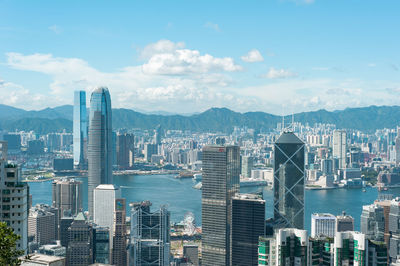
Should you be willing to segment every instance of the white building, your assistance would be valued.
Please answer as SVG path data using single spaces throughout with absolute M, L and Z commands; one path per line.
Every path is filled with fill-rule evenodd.
M 321 236 L 334 237 L 336 232 L 336 216 L 333 215 L 328 213 L 315 213 L 311 215 L 311 237 L 317 237 Z
M 93 198 L 94 205 L 94 209 L 93 218 L 94 223 L 101 227 L 107 227 L 112 229 L 113 225 L 114 214 L 115 208 L 115 199 L 121 198 L 121 193 L 120 188 L 111 184 L 101 184 L 95 188 L 94 193 L 94 200 Z

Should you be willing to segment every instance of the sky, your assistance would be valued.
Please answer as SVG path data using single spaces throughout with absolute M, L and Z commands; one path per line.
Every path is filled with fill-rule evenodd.
M 212 107 L 226 107 L 239 112 L 263 111 L 279 115 L 320 109 L 335 110 L 373 105 L 400 105 L 400 99 L 400 0 L 324 0 L 204 1 L 143 1 L 0 1 L 0 103 L 30 110 L 35 110 L 73 103 L 73 90 L 86 90 L 88 101 L 93 88 L 104 85 L 110 89 L 113 108 L 125 108 L 149 112 L 190 113 L 201 112 Z

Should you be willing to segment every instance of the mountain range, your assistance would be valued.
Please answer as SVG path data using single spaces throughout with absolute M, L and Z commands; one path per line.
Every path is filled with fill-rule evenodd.
M 276 127 L 276 124 L 282 120 L 281 116 L 274 115 L 263 112 L 253 112 L 239 113 L 226 108 L 212 108 L 198 114 L 188 115 L 173 115 L 147 114 L 128 109 L 118 108 L 120 109 L 113 109 L 113 129 L 119 129 L 123 128 L 130 129 L 136 128 L 141 129 L 154 129 L 159 123 L 163 129 L 190 130 L 196 132 L 221 132 L 230 133 L 235 126 L 252 128 L 265 131 Z M 333 111 L 321 110 L 309 112 L 302 112 L 294 115 L 295 121 L 312 125 L 316 123 L 327 123 L 334 124 L 339 128 L 356 129 L 364 131 L 371 132 L 381 128 L 394 128 L 400 124 L 400 106 L 370 106 L 359 108 L 348 108 L 344 110 Z M 73 105 L 65 105 L 53 108 L 47 108 L 37 111 L 29 111 L 22 109 L 0 104 L 0 129 L 6 131 L 22 130 L 28 131 L 32 130 L 40 134 L 45 134 L 51 132 L 72 132 Z M 287 116 L 284 121 L 291 121 L 291 117 Z

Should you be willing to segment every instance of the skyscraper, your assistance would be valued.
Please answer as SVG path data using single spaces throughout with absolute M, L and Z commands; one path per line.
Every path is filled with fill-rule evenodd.
M 131 211 L 131 225 L 130 236 L 131 238 L 130 265 L 136 266 L 143 265 L 169 265 L 170 259 L 170 214 L 164 205 L 157 212 L 150 212 L 151 203 L 148 200 L 143 202 L 135 203 L 130 203 Z
M 52 203 L 53 207 L 58 208 L 60 212 L 60 218 L 64 216 L 64 212 L 68 212 L 71 215 L 75 215 L 82 211 L 82 182 L 72 179 L 64 179 L 62 180 L 57 180 L 53 181 L 52 186 Z
M 383 241 L 384 239 L 385 227 L 384 208 L 377 204 L 367 205 L 363 206 L 363 210 L 361 216 L 361 232 L 366 235 L 368 239 L 379 241 Z
M 251 171 L 253 167 L 253 157 L 247 156 L 242 156 L 242 158 L 241 173 L 242 177 L 246 178 L 250 178 L 251 176 Z
M 86 168 L 87 164 L 87 151 L 88 131 L 87 122 L 86 99 L 86 91 L 75 91 L 74 94 L 73 122 L 73 143 L 74 165 L 77 167 L 82 168 Z
M 126 204 L 125 199 L 115 199 L 115 206 L 113 226 L 113 237 L 112 260 L 112 264 L 118 266 L 125 266 L 127 263 L 127 246 L 126 242 L 127 238 L 126 231 Z
M 114 212 L 116 208 L 115 204 L 115 200 L 121 197 L 121 192 L 118 187 L 111 184 L 102 184 L 95 188 L 94 193 L 94 200 L 93 219 L 94 223 L 101 227 L 108 227 L 112 233 L 113 222 L 114 220 Z
M 39 205 L 31 208 L 29 213 L 28 220 L 28 235 L 33 237 L 34 239 L 33 241 L 39 245 L 48 244 L 56 239 L 55 229 L 56 219 L 55 214 L 47 211 Z
M 125 133 L 119 133 L 117 136 L 117 143 L 116 147 L 117 159 L 117 164 L 119 169 L 128 169 L 132 167 L 133 167 L 134 161 L 134 136 L 133 134 Z
M 232 197 L 232 212 L 231 239 L 230 257 L 231 261 L 230 265 L 258 265 L 258 241 L 260 236 L 264 236 L 265 232 L 265 200 L 263 200 L 261 195 L 255 194 L 239 194 L 239 193 Z
M 92 225 L 87 222 L 83 213 L 79 213 L 75 218 L 68 229 L 68 236 L 69 238 L 67 252 L 67 265 L 75 266 L 85 265 L 89 265 L 93 263 L 93 229 Z
M 347 143 L 347 138 L 346 131 L 342 130 L 335 130 L 333 134 L 333 157 L 339 159 L 339 168 L 342 169 L 342 168 L 346 168 L 346 163 Z
M 99 184 L 112 184 L 112 119 L 111 100 L 109 92 L 107 88 L 99 87 L 92 92 L 90 103 L 89 130 L 88 161 L 88 202 L 89 214 L 93 217 L 93 191 Z
M 230 239 L 231 217 L 231 200 L 233 195 L 239 191 L 240 159 L 240 151 L 238 146 L 207 146 L 203 148 L 203 163 L 202 186 L 202 265 L 229 265 L 230 261 Z
M 304 225 L 304 183 L 305 179 L 304 162 L 304 149 L 305 145 L 293 132 L 283 132 L 274 145 L 274 158 L 275 162 L 274 167 L 274 220 L 278 227 L 287 227 L 303 229 Z

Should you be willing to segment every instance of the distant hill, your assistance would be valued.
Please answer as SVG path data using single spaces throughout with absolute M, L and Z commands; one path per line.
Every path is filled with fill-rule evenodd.
M 259 130 L 261 129 L 268 130 L 276 127 L 276 124 L 281 121 L 282 117 L 262 112 L 253 112 L 239 113 L 226 108 L 212 108 L 202 113 L 189 116 L 185 115 L 172 115 L 146 114 L 127 109 L 119 108 L 121 109 L 113 109 L 113 129 L 128 128 L 154 129 L 159 123 L 165 129 L 188 130 L 199 132 L 231 132 L 234 126 L 245 126 Z M 380 128 L 394 128 L 400 124 L 400 106 L 370 106 L 361 108 L 348 108 L 344 110 L 330 112 L 325 110 L 306 112 L 295 114 L 295 121 L 312 125 L 316 123 L 327 123 L 334 124 L 339 128 L 357 129 L 372 132 Z M 0 129 L 9 131 L 20 130 L 28 131 L 33 130 L 40 134 L 63 131 L 72 132 L 72 118 L 73 106 L 67 105 L 35 111 L 29 111 L 0 104 Z M 286 117 L 285 120 L 290 121 L 292 117 Z

